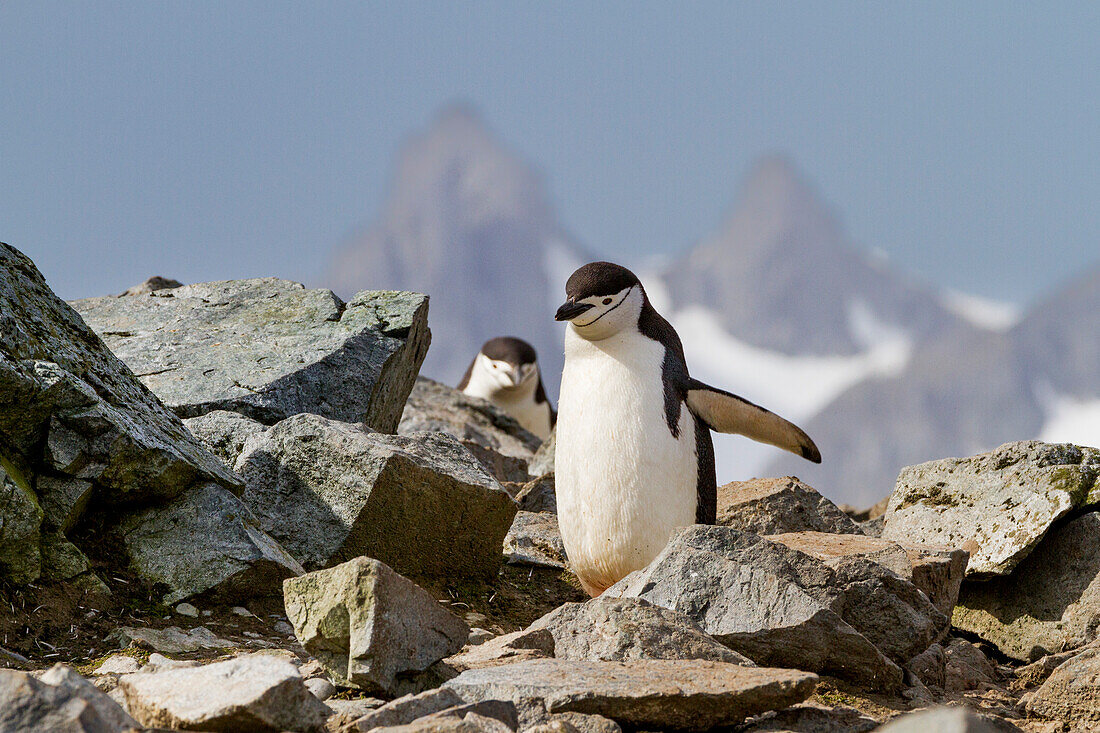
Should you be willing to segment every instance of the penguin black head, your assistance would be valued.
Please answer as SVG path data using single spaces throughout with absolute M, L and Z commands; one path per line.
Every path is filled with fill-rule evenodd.
M 555 319 L 559 321 L 568 321 L 577 334 L 588 340 L 598 340 L 609 337 L 627 327 L 636 326 L 643 307 L 647 301 L 644 290 L 639 280 L 630 270 L 610 262 L 595 262 L 584 265 L 572 274 L 565 285 L 568 299 L 556 312 Z
M 538 379 L 537 355 L 535 349 L 524 340 L 512 337 L 496 337 L 485 342 L 478 353 L 459 386 L 460 390 L 466 388 L 475 369 L 482 372 L 483 381 L 497 390 L 513 390 Z

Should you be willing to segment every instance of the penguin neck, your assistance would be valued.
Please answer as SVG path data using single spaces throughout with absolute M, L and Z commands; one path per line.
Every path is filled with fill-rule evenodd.
M 510 404 L 515 404 L 533 400 L 539 381 L 537 373 L 519 384 L 512 387 L 501 386 L 494 376 L 490 374 L 479 365 L 473 369 L 469 382 L 463 391 L 467 395 L 478 397 L 497 403 Z

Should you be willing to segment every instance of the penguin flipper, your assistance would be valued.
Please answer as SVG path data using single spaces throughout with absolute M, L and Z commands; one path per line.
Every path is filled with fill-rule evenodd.
M 799 427 L 766 409 L 733 394 L 709 386 L 692 378 L 687 384 L 685 400 L 690 411 L 716 432 L 741 434 L 759 442 L 767 443 L 791 452 L 815 463 L 821 463 L 820 451 L 809 436 Z

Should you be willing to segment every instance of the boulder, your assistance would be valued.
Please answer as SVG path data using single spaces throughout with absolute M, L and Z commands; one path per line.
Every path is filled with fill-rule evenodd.
M 0 465 L 0 577 L 19 585 L 35 582 L 41 574 L 41 527 L 44 514 L 34 493 L 25 481 L 16 482 Z
M 861 535 L 859 525 L 832 502 L 794 476 L 780 478 L 759 478 L 747 481 L 732 482 L 718 488 L 717 524 L 764 535 L 809 531 Z
M 187 418 L 182 421 L 190 432 L 228 465 L 233 466 L 248 440 L 264 432 L 268 427 L 240 413 L 222 410 L 215 410 L 197 417 Z
M 423 377 L 418 377 L 405 406 L 398 429 L 398 434 L 409 435 L 420 432 L 440 432 L 450 434 L 467 446 L 495 477 L 502 481 L 525 482 L 528 476 L 528 463 L 541 443 L 538 437 L 527 431 L 513 418 L 487 400 L 466 395 L 458 390 Z
M 1096 639 L 1097 620 L 1100 616 L 1100 547 L 1095 540 L 1100 534 L 1100 513 L 1088 513 L 1052 530 L 1032 553 L 1019 564 L 1011 575 L 982 582 L 964 582 L 953 618 L 955 627 L 975 634 L 991 643 L 1007 656 L 1023 661 L 1034 661 L 1046 655 L 1081 646 Z
M 394 693 L 399 676 L 414 676 L 427 670 L 431 665 L 462 648 L 469 632 L 466 624 L 443 608 L 432 595 L 379 561 L 368 558 L 357 558 L 335 567 L 288 579 L 284 584 L 284 600 L 287 614 L 303 647 L 320 661 L 338 684 L 376 692 Z
M 134 512 L 122 519 L 118 526 L 133 569 L 150 582 L 163 584 L 168 588 L 163 601 L 169 605 L 200 594 L 208 594 L 224 602 L 232 602 L 260 595 L 277 593 L 282 579 L 305 572 L 301 565 L 261 529 L 256 519 L 240 499 L 219 486 L 210 484 L 192 491 L 165 505 L 158 505 Z
M 1030 553 L 1057 520 L 1072 511 L 1094 506 L 1100 499 L 1100 488 L 1095 484 L 1100 473 L 1100 449 L 1030 441 L 1005 444 L 991 452 L 963 459 L 945 459 L 903 468 L 886 512 L 882 538 L 907 543 L 943 545 L 970 550 L 967 578 L 984 578 L 1007 575 Z
M 116 354 L 180 417 L 194 417 L 217 409 L 239 412 L 268 425 L 305 411 L 348 422 L 363 422 L 380 431 L 393 433 L 431 339 L 427 324 L 428 296 L 405 292 L 378 291 L 358 293 L 347 304 L 325 289 L 306 289 L 300 284 L 272 278 L 194 284 L 130 297 L 104 297 L 75 301 L 73 306 Z
M 648 729 L 708 730 L 713 727 L 736 724 L 748 717 L 801 702 L 812 693 L 818 679 L 815 675 L 799 671 L 750 667 L 697 660 L 637 660 L 629 662 L 589 662 L 546 659 L 463 672 L 445 685 L 467 701 L 506 700 L 517 705 L 522 726 L 544 721 L 548 714 L 572 712 L 600 715 L 626 726 Z
M 306 688 L 294 664 L 269 656 L 254 655 L 201 666 L 125 675 L 119 679 L 119 686 L 131 714 L 145 727 L 235 732 L 321 731 L 331 711 Z
M 140 727 L 116 702 L 70 668 L 59 663 L 38 678 L 26 673 L 0 668 L 0 731 L 55 731 L 59 733 L 119 733 Z
M 937 733 L 1007 733 L 1021 729 L 1005 720 L 974 712 L 963 706 L 951 707 L 944 706 L 928 708 L 896 717 L 876 730 L 882 733 L 929 733 L 933 731 Z
M 1025 707 L 1028 713 L 1050 719 L 1072 721 L 1080 724 L 1100 722 L 1100 649 L 1091 646 L 1064 662 L 1050 674 L 1039 688 L 1026 699 Z
M 545 512 L 518 511 L 503 542 L 503 555 L 508 562 L 514 564 L 527 564 L 545 567 L 564 569 L 566 565 L 566 557 L 564 545 L 561 537 L 556 514 Z
M 832 674 L 868 688 L 893 691 L 901 686 L 902 670 L 872 642 L 873 638 L 890 653 L 915 655 L 932 643 L 946 621 L 917 589 L 884 567 L 859 558 L 846 558 L 834 569 L 815 558 L 774 541 L 732 528 L 697 525 L 679 530 L 649 566 L 626 577 L 604 593 L 609 597 L 640 597 L 655 604 L 684 613 L 715 639 L 760 664 L 789 667 Z
M 502 543 L 517 509 L 514 502 L 459 442 L 449 435 L 421 433 L 410 437 L 375 433 L 358 426 L 304 413 L 288 419 L 249 440 L 234 466 L 247 483 L 244 499 L 259 519 L 260 525 L 308 569 L 322 568 L 359 556 L 375 557 L 405 574 L 415 577 L 495 578 L 502 559 Z
M 638 598 L 599 597 L 584 603 L 567 603 L 534 622 L 527 631 L 546 629 L 553 635 L 553 654 L 555 658 L 576 661 L 627 661 L 639 659 L 696 659 L 755 666 L 751 660 L 727 648 L 709 636 L 695 623 L 684 614 L 657 606 Z
M 799 532 L 787 534 L 773 535 L 769 539 L 810 555 L 832 566 L 846 557 L 863 557 L 884 566 L 909 581 L 924 593 L 945 616 L 950 617 L 958 598 L 968 559 L 968 553 L 960 549 L 922 545 L 902 545 L 896 542 L 866 536 L 846 534 L 841 535 L 816 532 Z

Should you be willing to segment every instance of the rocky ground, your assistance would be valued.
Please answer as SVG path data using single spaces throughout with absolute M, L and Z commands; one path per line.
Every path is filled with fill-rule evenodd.
M 1030 442 L 1008 444 L 988 454 L 907 467 L 888 501 L 868 512 L 844 511 L 792 476 L 722 486 L 718 525 L 682 528 L 654 562 L 591 601 L 578 589 L 557 531 L 552 438 L 545 446 L 489 404 L 417 376 L 430 342 L 425 295 L 364 291 L 345 304 L 330 292 L 272 279 L 186 285 L 155 279 L 122 295 L 64 304 L 18 250 L 0 244 L 0 730 L 437 731 L 1029 731 L 1100 730 L 1100 514 L 1100 449 Z

